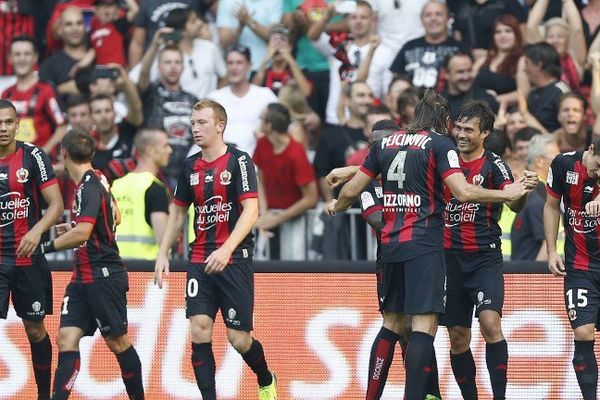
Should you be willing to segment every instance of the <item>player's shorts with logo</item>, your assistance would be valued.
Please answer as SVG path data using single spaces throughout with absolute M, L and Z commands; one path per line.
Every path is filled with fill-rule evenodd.
M 475 308 L 475 316 L 479 316 L 480 312 L 484 310 L 494 310 L 502 314 L 504 295 L 504 279 L 502 269 L 503 265 L 502 254 L 497 251 L 466 252 L 461 250 L 445 250 L 447 274 L 447 288 L 446 311 L 440 318 L 440 325 L 453 326 L 471 327 L 473 316 L 473 308 Z
M 567 313 L 572 329 L 588 324 L 593 323 L 600 329 L 600 271 L 590 271 L 576 270 L 567 266 L 567 274 L 564 279 L 564 287 L 565 305 Z
M 434 251 L 409 260 L 397 262 L 382 262 L 382 276 L 383 280 L 378 290 L 379 294 L 380 309 L 391 312 L 407 314 L 418 314 L 432 312 L 441 314 L 444 310 L 445 286 L 445 264 L 443 251 Z
M 122 273 L 88 283 L 70 282 L 67 286 L 61 309 L 60 327 L 77 327 L 82 329 L 86 336 L 92 336 L 98 328 L 103 336 L 117 337 L 127 333 L 128 326 L 127 313 L 127 291 L 129 290 L 128 277 L 126 273 Z
M 226 326 L 233 329 L 245 331 L 253 331 L 254 281 L 254 276 L 251 262 L 239 262 L 227 266 L 221 273 L 209 275 L 205 273 L 206 264 L 190 263 L 187 273 L 186 296 L 186 318 L 197 315 L 207 315 L 214 320 L 219 308 Z
M 39 322 L 43 320 L 45 315 L 52 315 L 52 279 L 50 269 L 44 256 L 35 256 L 31 266 L 16 266 L 13 262 L 3 259 L 0 269 L 0 318 L 5 319 L 7 316 L 9 304 L 9 298 L 11 297 L 16 314 L 21 318 L 28 321 Z

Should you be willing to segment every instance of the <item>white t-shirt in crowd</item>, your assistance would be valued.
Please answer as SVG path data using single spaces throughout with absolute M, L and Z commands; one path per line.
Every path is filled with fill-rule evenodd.
M 193 45 L 192 53 L 189 55 L 184 53 L 183 70 L 180 80 L 181 85 L 184 90 L 194 95 L 200 99 L 206 97 L 207 94 L 215 90 L 217 87 L 218 78 L 226 76 L 226 68 L 224 59 L 217 45 L 210 41 L 202 39 L 195 39 Z M 150 81 L 153 82 L 159 79 L 158 65 L 158 58 L 156 58 L 152 65 L 150 75 Z M 129 73 L 131 80 L 136 83 L 139 81 L 139 77 L 141 70 L 141 63 L 138 63 Z
M 252 156 L 256 146 L 256 139 L 255 132 L 260 126 L 260 116 L 269 103 L 279 102 L 274 93 L 268 88 L 257 86 L 250 83 L 250 88 L 246 95 L 242 97 L 235 95 L 231 90 L 229 85 L 210 93 L 207 97 L 220 103 L 226 110 L 228 120 L 224 135 L 225 142 L 236 144 L 237 148 L 248 153 Z
M 393 56 L 395 56 L 407 41 L 423 36 L 425 32 L 421 22 L 421 10 L 428 0 L 367 0 L 377 14 L 377 32 L 381 39 L 383 44 L 392 50 Z

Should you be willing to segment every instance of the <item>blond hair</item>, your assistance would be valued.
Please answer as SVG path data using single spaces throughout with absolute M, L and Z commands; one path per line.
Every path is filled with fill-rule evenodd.
M 213 118 L 215 121 L 215 125 L 219 123 L 219 122 L 223 122 L 226 127 L 227 123 L 227 114 L 225 108 L 219 103 L 215 101 L 208 99 L 203 99 L 194 104 L 193 109 L 199 111 L 205 108 L 210 108 L 213 112 Z

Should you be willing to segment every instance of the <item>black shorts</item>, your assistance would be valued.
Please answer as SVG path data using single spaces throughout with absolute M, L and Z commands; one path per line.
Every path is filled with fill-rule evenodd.
M 186 318 L 197 315 L 206 315 L 214 320 L 217 312 L 220 308 L 225 325 L 229 328 L 248 332 L 253 330 L 254 282 L 253 270 L 250 262 L 243 262 L 235 264 L 229 264 L 221 274 L 208 275 L 204 272 L 206 264 L 190 264 L 187 273 L 186 296 Z
M 421 255 L 416 258 L 400 262 L 383 262 L 383 281 L 379 295 L 379 299 L 382 311 L 387 311 L 403 314 L 443 313 L 444 309 L 445 297 L 445 264 L 442 250 Z
M 493 310 L 502 315 L 504 296 L 503 260 L 501 252 L 479 252 L 473 253 L 451 250 L 445 250 L 447 274 L 447 291 L 446 312 L 440 319 L 440 325 L 451 326 L 471 327 L 474 308 L 476 318 L 482 310 Z
M 98 328 L 103 336 L 118 337 L 127 333 L 128 326 L 127 313 L 127 299 L 126 294 L 129 288 L 127 273 L 98 280 L 91 283 L 82 283 L 72 282 L 67 285 L 61 309 L 60 327 L 76 327 L 81 328 L 86 336 L 92 336 Z
M 50 270 L 46 259 L 42 256 L 34 257 L 32 266 L 19 267 L 9 264 L 4 264 L 0 266 L 0 318 L 6 319 L 9 305 L 9 297 L 12 297 L 12 301 L 17 315 L 24 320 L 35 322 L 41 322 L 45 315 L 52 315 L 52 279 Z
M 596 328 L 600 328 L 599 314 L 600 306 L 600 272 L 596 271 L 584 271 L 567 268 L 567 274 L 564 279 L 564 287 L 565 305 L 567 313 L 572 329 L 592 323 L 596 325 Z
M 376 276 L 377 296 L 379 308 L 379 311 L 382 312 L 384 311 L 383 306 L 383 299 L 385 298 L 384 294 L 383 273 L 384 269 L 383 268 L 383 263 L 377 260 L 376 265 Z

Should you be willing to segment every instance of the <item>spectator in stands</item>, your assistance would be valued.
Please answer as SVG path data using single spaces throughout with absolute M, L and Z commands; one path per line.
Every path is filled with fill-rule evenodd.
M 365 127 L 363 131 L 369 145 L 371 145 L 374 140 L 372 134 L 375 123 L 382 120 L 391 120 L 392 118 L 390 111 L 385 105 L 380 104 L 380 105 L 369 105 L 365 121 Z M 346 159 L 346 165 L 353 166 L 362 166 L 368 155 L 370 148 L 368 147 L 364 147 L 357 150 Z
M 390 68 L 394 74 L 407 74 L 411 76 L 413 85 L 422 88 L 434 88 L 438 82 L 438 76 L 444 61 L 449 54 L 453 54 L 459 50 L 468 51 L 468 48 L 448 35 L 449 12 L 446 4 L 435 0 L 431 0 L 426 3 L 421 12 L 421 21 L 425 29 L 425 36 L 410 41 L 405 44 L 396 56 Z
M 114 180 L 110 191 L 116 199 L 122 217 L 116 231 L 120 255 L 124 258 L 155 260 L 158 253 L 159 244 L 164 234 L 168 219 L 169 191 L 158 177 L 160 170 L 168 165 L 172 149 L 168 142 L 168 135 L 164 131 L 143 129 L 135 136 L 135 147 L 138 155 L 136 168 L 121 178 Z
M 530 140 L 536 135 L 543 133 L 535 128 L 527 126 L 527 127 L 521 129 L 516 132 L 514 138 L 514 145 L 513 149 L 514 159 L 518 161 L 517 165 L 518 165 L 517 169 L 513 170 L 513 174 L 516 180 L 521 176 L 522 172 L 526 167 L 527 163 L 528 152 Z
M 600 4 L 598 0 L 589 0 L 581 11 L 583 29 L 587 46 L 589 47 L 594 39 L 598 37 L 598 28 L 600 25 L 600 13 L 598 12 Z
M 524 70 L 530 83 L 533 88 L 529 93 L 527 100 L 527 111 L 524 116 L 528 125 L 551 133 L 560 127 L 557 117 L 557 103 L 558 99 L 561 95 L 570 91 L 569 86 L 563 82 L 559 80 L 561 70 L 559 54 L 554 47 L 547 43 L 538 43 L 525 46 L 523 51 L 524 55 Z
M 291 122 L 288 131 L 292 138 L 303 145 L 308 150 L 314 150 L 321 125 L 319 116 L 311 109 L 306 98 L 301 92 L 296 80 L 291 80 L 280 89 L 278 96 L 279 102 L 285 106 L 290 111 Z
M 335 196 L 325 178 L 329 172 L 335 168 L 346 166 L 348 158 L 357 151 L 368 146 L 368 138 L 365 134 L 366 124 L 366 117 L 373 100 L 370 86 L 363 82 L 355 82 L 345 86 L 342 101 L 348 106 L 350 117 L 345 125 L 331 125 L 327 126 L 318 141 L 314 163 L 318 184 L 326 204 Z M 322 250 L 324 259 L 350 259 L 350 242 L 349 229 L 347 218 L 343 218 L 343 214 L 339 214 L 325 219 L 324 237 L 328 238 Z
M 493 34 L 493 39 L 485 57 L 481 57 L 476 61 L 474 66 L 475 84 L 484 89 L 493 92 L 497 102 L 510 104 L 517 103 L 518 99 L 516 80 L 517 66 L 522 53 L 522 49 L 523 41 L 519 22 L 515 16 L 508 14 L 504 14 L 497 17 L 492 28 Z M 476 7 L 473 2 L 471 7 Z
M 132 68 L 140 62 L 145 52 L 151 44 L 157 30 L 165 25 L 165 21 L 169 13 L 178 8 L 185 8 L 192 7 L 196 12 L 200 14 L 199 1 L 193 0 L 144 0 L 139 3 L 140 9 L 135 19 L 134 23 L 135 27 L 132 36 L 128 51 L 128 57 L 129 67 Z
M 527 159 L 527 169 L 537 173 L 539 178 L 538 187 L 530 193 L 526 205 L 517 215 L 512 226 L 511 235 L 512 249 L 511 260 L 526 260 L 547 261 L 547 256 L 544 238 L 543 215 L 543 210 L 546 197 L 546 182 L 551 161 L 560 153 L 555 138 L 548 135 L 536 135 L 530 140 Z
M 584 97 L 580 93 L 571 92 L 562 95 L 559 99 L 557 118 L 560 124 L 560 128 L 553 132 L 559 149 L 561 153 L 587 149 L 592 142 L 594 131 L 591 126 L 586 126 L 584 117 L 587 103 Z M 600 124 L 600 118 L 596 118 L 596 125 Z
M 579 90 L 580 82 L 583 72 L 583 67 L 586 61 L 587 51 L 581 16 L 574 0 L 562 0 L 562 18 L 551 18 L 542 25 L 542 21 L 547 11 L 550 0 L 537 0 L 530 10 L 527 25 L 527 33 L 528 43 L 537 43 L 544 40 L 556 49 L 560 57 L 561 74 L 559 78 L 575 90 Z M 540 31 L 540 26 L 544 26 L 544 37 Z
M 53 54 L 42 63 L 39 73 L 41 80 L 50 83 L 56 87 L 57 91 L 63 98 L 67 95 L 74 94 L 87 91 L 92 70 L 89 57 L 88 49 L 86 45 L 86 34 L 83 13 L 79 7 L 71 6 L 65 9 L 61 15 L 58 23 L 57 30 L 59 36 L 62 41 L 63 46 L 61 50 Z M 77 74 L 73 73 L 77 70 Z
M 113 99 L 110 95 L 100 94 L 93 97 L 90 102 L 90 106 L 94 129 L 91 133 L 95 138 L 97 143 L 97 149 L 92 160 L 92 165 L 97 169 L 103 172 L 109 181 L 124 176 L 127 171 L 123 170 L 121 163 L 112 162 L 115 160 L 124 160 L 130 158 L 132 153 L 133 139 L 136 132 L 136 128 L 127 122 L 127 118 L 119 123 L 115 123 L 115 113 L 113 105 Z
M 446 90 L 441 94 L 448 102 L 450 109 L 450 117 L 453 122 L 457 119 L 461 107 L 464 102 L 471 100 L 480 100 L 484 101 L 491 107 L 494 112 L 498 112 L 498 104 L 493 96 L 492 96 L 484 89 L 479 86 L 474 84 L 473 75 L 473 60 L 472 55 L 468 52 L 457 51 L 456 53 L 448 56 L 444 63 L 444 67 L 446 72 Z
M 250 49 L 252 70 L 255 71 L 258 67 L 259 63 L 264 57 L 267 50 L 267 43 L 269 36 L 269 30 L 271 26 L 280 22 L 283 9 L 281 0 L 256 0 L 249 2 L 240 2 L 237 0 L 220 0 L 218 4 L 217 19 L 216 23 L 219 30 L 220 43 L 222 48 L 226 48 L 236 43 L 242 44 Z
M 401 127 L 406 127 L 413 121 L 416 104 L 417 104 L 421 97 L 421 90 L 414 87 L 410 87 L 403 92 L 397 99 L 397 104 L 396 108 L 398 113 L 398 119 Z
M 258 183 L 260 216 L 257 226 L 261 233 L 270 238 L 270 259 L 301 260 L 305 258 L 306 221 L 304 217 L 305 212 L 316 205 L 318 198 L 317 187 L 313 168 L 307 158 L 305 148 L 288 135 L 288 127 L 290 123 L 290 114 L 286 107 L 278 103 L 270 103 L 261 115 L 261 130 L 266 135 L 258 140 L 253 159 L 258 169 Z
M 470 0 L 466 1 L 462 1 L 458 7 L 454 10 L 455 20 L 455 38 L 471 48 L 478 61 L 481 58 L 485 59 L 485 50 L 493 42 L 497 32 L 495 27 L 490 30 L 490 28 L 501 15 L 510 16 L 515 23 L 516 29 L 520 31 L 527 20 L 527 12 L 523 5 L 517 0 L 488 0 L 484 1 L 476 0 Z
M 355 11 L 345 16 L 349 34 L 345 36 L 332 36 L 324 33 L 327 24 L 337 13 L 335 4 L 329 4 L 328 12 L 324 18 L 311 25 L 308 32 L 308 36 L 323 54 L 334 54 L 330 59 L 330 78 L 329 97 L 327 109 L 327 121 L 334 124 L 336 120 L 330 113 L 335 112 L 338 116 L 337 121 L 341 121 L 339 107 L 340 103 L 339 98 L 342 83 L 353 82 L 357 80 L 366 81 L 371 88 L 375 97 L 382 98 L 388 88 L 392 78 L 389 68 L 389 60 L 393 55 L 392 50 L 381 44 L 379 38 L 372 34 L 375 22 L 373 12 L 369 2 L 362 0 L 358 0 Z
M 218 102 L 227 110 L 228 121 L 224 136 L 226 142 L 235 144 L 241 150 L 253 155 L 256 145 L 256 139 L 255 131 L 260 128 L 260 114 L 270 103 L 277 102 L 277 98 L 270 89 L 255 85 L 248 82 L 248 75 L 250 68 L 251 53 L 249 48 L 242 45 L 236 45 L 229 48 L 226 52 L 227 77 L 230 84 L 209 94 L 207 97 Z
M 91 117 L 90 102 L 87 96 L 78 94 L 80 95 L 72 95 L 67 98 L 66 107 L 66 112 L 69 125 L 68 129 L 82 129 L 88 132 L 92 132 L 93 121 Z
M 95 52 L 95 60 L 97 65 L 118 64 L 125 68 L 126 64 L 125 39 L 131 25 L 139 10 L 138 3 L 134 0 L 124 0 L 128 11 L 122 16 L 119 0 L 95 0 L 95 15 L 91 20 L 89 33 L 91 45 Z
M 407 75 L 401 74 L 394 76 L 390 84 L 386 93 L 384 102 L 389 109 L 391 113 L 394 120 L 401 122 L 400 116 L 397 109 L 398 105 L 398 99 L 401 94 L 406 90 L 413 87 L 411 78 Z
M 2 7 L 0 7 L 0 25 L 2 28 L 2 34 L 0 42 L 0 92 L 15 83 L 14 72 L 8 58 L 12 37 L 23 36 L 36 37 L 34 30 L 35 23 L 33 13 L 33 2 L 17 1 L 4 1 Z
M 9 61 L 17 78 L 17 82 L 2 93 L 1 98 L 10 100 L 16 108 L 19 120 L 19 125 L 16 138 L 18 140 L 32 143 L 42 148 L 46 153 L 50 153 L 61 140 L 66 130 L 66 122 L 57 100 L 56 94 L 52 86 L 39 80 L 34 70 L 38 60 L 38 51 L 32 37 L 26 36 L 15 36 L 11 41 L 9 51 Z
M 269 32 L 268 47 L 265 56 L 252 80 L 253 84 L 269 88 L 277 95 L 281 87 L 286 84 L 292 79 L 296 81 L 298 86 L 305 97 L 310 95 L 311 89 L 311 85 L 297 64 L 292 54 L 292 48 L 289 41 L 289 33 L 287 29 L 284 25 L 274 25 Z
M 144 128 L 164 130 L 169 135 L 169 143 L 173 150 L 168 166 L 164 170 L 165 178 L 171 189 L 175 188 L 181 164 L 186 157 L 193 143 L 189 117 L 193 106 L 198 100 L 196 96 L 184 90 L 180 82 L 183 69 L 183 56 L 180 48 L 173 44 L 168 44 L 159 51 L 159 47 L 165 42 L 164 33 L 172 32 L 172 28 L 161 28 L 156 32 L 151 45 L 144 55 L 138 84 L 143 104 Z M 158 62 L 159 78 L 154 81 L 150 81 L 150 68 L 158 51 Z

